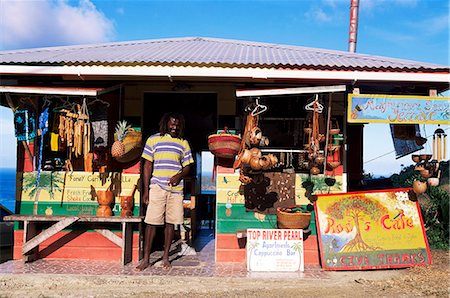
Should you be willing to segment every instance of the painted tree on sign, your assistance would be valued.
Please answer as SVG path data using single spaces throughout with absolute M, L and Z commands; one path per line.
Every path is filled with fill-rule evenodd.
M 64 184 L 64 179 L 59 175 L 52 172 L 45 171 L 41 172 L 40 183 L 39 189 L 45 189 L 49 194 L 51 199 L 54 199 L 54 191 L 62 191 L 62 187 Z M 38 190 L 36 186 L 36 182 L 37 174 L 36 172 L 32 173 L 24 173 L 23 180 L 23 184 L 22 186 L 24 191 L 29 193 L 30 198 L 35 196 Z
M 363 240 L 360 227 L 360 221 L 367 217 L 375 221 L 379 220 L 380 217 L 388 212 L 387 208 L 377 201 L 364 196 L 351 196 L 353 197 L 337 201 L 330 205 L 325 211 L 326 214 L 338 220 L 342 220 L 347 216 L 352 218 L 356 229 L 356 233 L 355 237 L 342 247 L 341 251 L 358 251 L 375 250 L 382 249 L 379 247 L 374 247 L 369 245 Z

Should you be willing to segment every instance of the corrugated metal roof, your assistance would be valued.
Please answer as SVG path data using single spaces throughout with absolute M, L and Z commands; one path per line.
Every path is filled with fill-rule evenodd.
M 323 70 L 397 71 L 449 72 L 449 66 L 393 58 L 306 47 L 224 39 L 193 37 L 175 38 L 107 43 L 101 44 L 69 46 L 7 51 L 0 51 L 0 64 L 25 65 L 164 65 L 185 65 L 202 66 L 282 68 Z

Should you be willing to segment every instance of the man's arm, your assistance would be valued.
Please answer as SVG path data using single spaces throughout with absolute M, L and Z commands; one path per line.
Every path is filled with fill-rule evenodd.
M 143 173 L 143 193 L 142 197 L 144 205 L 149 203 L 149 190 L 150 180 L 152 176 L 153 164 L 154 163 L 146 159 L 144 160 Z
M 181 171 L 170 178 L 169 183 L 169 185 L 174 186 L 178 185 L 183 178 L 189 174 L 191 166 L 190 165 L 186 165 L 188 166 L 183 167 Z

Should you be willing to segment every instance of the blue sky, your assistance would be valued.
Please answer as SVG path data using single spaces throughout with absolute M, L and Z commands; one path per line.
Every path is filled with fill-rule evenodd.
M 350 0 L 300 0 L 292 1 L 282 0 L 274 1 L 264 0 L 242 1 L 148 1 L 121 0 L 117 1 L 56 1 L 42 0 L 38 1 L 0 0 L 0 50 L 79 44 L 175 37 L 198 36 L 256 41 L 340 50 L 346 51 L 348 47 L 349 10 Z M 357 52 L 362 53 L 449 65 L 449 0 L 360 0 Z M 0 167 L 14 167 L 15 146 L 12 128 L 12 112 L 0 107 Z M 387 126 L 370 124 L 366 129 L 367 133 L 386 136 L 387 141 L 372 145 L 369 140 L 365 140 L 366 153 L 364 159 L 369 160 L 394 150 Z M 366 172 L 386 174 L 398 171 L 400 163 L 410 163 L 402 160 L 395 161 L 396 168 L 392 167 L 394 153 L 368 163 Z M 427 127 L 426 133 L 431 135 L 435 127 Z

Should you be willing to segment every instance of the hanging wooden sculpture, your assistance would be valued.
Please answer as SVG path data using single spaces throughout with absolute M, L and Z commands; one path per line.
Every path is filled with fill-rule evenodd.
M 319 126 L 319 115 L 323 110 L 323 105 L 319 104 L 318 95 L 315 95 L 315 100 L 305 106 L 305 110 L 313 112 L 312 121 L 310 129 L 305 130 L 308 135 L 308 142 L 306 146 L 305 146 L 308 151 L 308 156 L 310 167 L 310 172 L 312 175 L 316 175 L 320 173 L 320 170 L 318 166 L 324 162 L 324 155 L 320 151 L 320 144 L 324 139 L 324 135 L 320 133 Z

